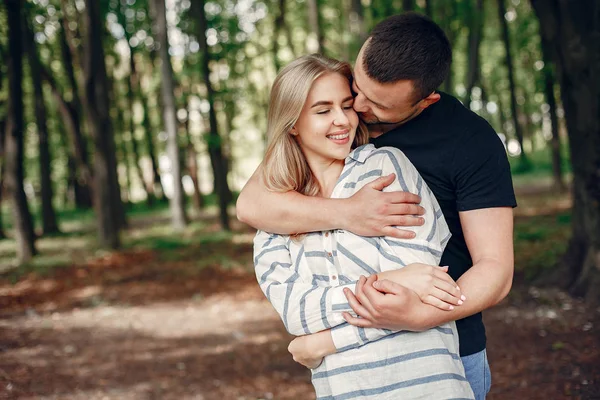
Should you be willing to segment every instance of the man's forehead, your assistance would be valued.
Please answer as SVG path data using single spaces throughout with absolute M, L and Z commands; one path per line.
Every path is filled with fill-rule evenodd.
M 408 80 L 385 84 L 378 83 L 367 75 L 362 64 L 362 59 L 359 57 L 354 68 L 354 78 L 356 85 L 361 92 L 371 101 L 390 108 L 407 101 L 410 97 L 413 90 L 413 86 L 412 82 Z

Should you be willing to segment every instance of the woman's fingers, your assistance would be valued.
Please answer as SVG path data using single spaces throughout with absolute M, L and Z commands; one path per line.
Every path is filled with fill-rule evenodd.
M 426 304 L 428 304 L 440 309 L 440 310 L 449 311 L 454 309 L 454 306 L 443 301 L 431 295 L 429 295 L 422 301 Z
M 466 299 L 465 297 L 459 289 L 457 289 L 457 286 L 450 283 L 444 280 L 436 279 L 434 283 L 434 288 L 442 291 L 446 293 L 450 296 L 454 298 L 455 300 L 454 304 L 460 300 L 463 301 Z
M 443 290 L 436 288 L 435 288 L 430 292 L 430 296 L 432 296 L 446 303 L 449 305 L 459 306 L 463 304 L 463 300 L 459 297 L 458 298 L 450 294 Z

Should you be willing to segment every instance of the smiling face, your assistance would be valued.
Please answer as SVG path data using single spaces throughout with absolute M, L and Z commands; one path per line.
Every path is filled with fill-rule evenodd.
M 356 130 L 359 122 L 357 114 L 353 109 L 353 98 L 348 79 L 339 73 L 327 73 L 314 80 L 300 115 L 291 133 L 296 139 L 310 165 L 314 162 L 329 163 L 345 159 L 349 153 L 356 134 Z

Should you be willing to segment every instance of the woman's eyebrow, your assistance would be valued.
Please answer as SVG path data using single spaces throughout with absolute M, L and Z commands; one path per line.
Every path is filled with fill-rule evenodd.
M 313 108 L 318 106 L 327 105 L 333 105 L 333 102 L 331 101 L 317 101 L 310 107 Z M 354 98 L 353 96 L 349 96 L 342 100 L 342 103 L 353 100 Z

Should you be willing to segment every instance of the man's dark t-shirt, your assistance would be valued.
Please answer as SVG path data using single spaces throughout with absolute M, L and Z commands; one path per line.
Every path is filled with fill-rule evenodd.
M 452 235 L 442 257 L 440 265 L 449 265 L 449 274 L 456 280 L 473 265 L 464 237 L 458 212 L 485 208 L 502 207 L 515 207 L 516 203 L 508 161 L 504 147 L 500 139 L 493 129 L 485 120 L 463 106 L 456 98 L 441 92 L 441 99 L 426 109 L 414 119 L 372 140 L 375 147 L 390 146 L 400 149 L 416 167 L 438 200 Z M 457 322 L 461 356 L 473 354 L 484 349 L 486 345 L 485 329 L 482 320 L 482 314 L 478 313 Z

